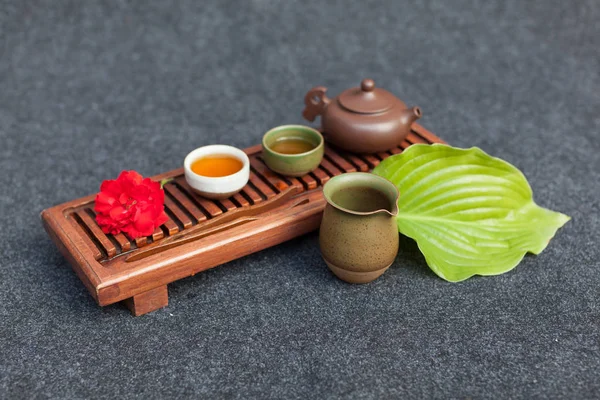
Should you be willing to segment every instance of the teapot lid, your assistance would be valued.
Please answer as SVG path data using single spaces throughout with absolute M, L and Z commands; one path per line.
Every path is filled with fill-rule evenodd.
M 404 108 L 406 108 L 405 104 L 399 99 L 389 92 L 383 89 L 375 87 L 375 82 L 371 79 L 364 79 L 359 87 L 352 88 L 345 91 L 337 99 L 343 107 L 353 112 L 365 114 L 379 113 L 387 110 L 396 104 L 400 104 Z

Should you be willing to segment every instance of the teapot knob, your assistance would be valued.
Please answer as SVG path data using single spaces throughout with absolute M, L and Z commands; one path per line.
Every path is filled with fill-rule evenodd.
M 365 92 L 371 92 L 375 88 L 375 84 L 373 80 L 371 79 L 363 79 L 361 83 L 361 90 Z

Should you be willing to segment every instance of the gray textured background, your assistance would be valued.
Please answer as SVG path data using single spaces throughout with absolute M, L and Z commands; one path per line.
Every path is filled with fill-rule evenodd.
M 399 1 L 226 1 L 214 2 L 28 1 L 0 2 L 0 355 L 0 398 L 143 397 L 308 398 L 342 397 L 469 398 L 591 398 L 600 396 L 600 256 L 599 247 L 600 3 L 596 1 L 423 1 L 411 6 Z M 101 181 L 129 168 L 150 175 L 176 168 L 190 149 L 217 141 L 243 147 L 258 143 L 263 132 L 282 123 L 301 123 L 302 96 L 315 84 L 328 86 L 332 95 L 357 83 L 367 76 L 424 111 L 423 125 L 456 146 L 477 146 L 516 165 L 528 176 L 539 204 L 573 216 L 540 257 L 527 256 L 517 269 L 499 277 L 475 278 L 459 284 L 446 283 L 429 271 L 414 242 L 403 238 L 396 263 L 380 280 L 365 286 L 350 286 L 335 279 L 320 260 L 315 233 L 170 285 L 168 308 L 134 319 L 122 305 L 99 308 L 43 231 L 38 214 L 44 208 L 96 192 Z

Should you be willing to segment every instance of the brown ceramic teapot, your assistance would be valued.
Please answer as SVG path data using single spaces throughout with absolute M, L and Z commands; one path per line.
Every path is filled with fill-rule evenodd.
M 327 89 L 321 86 L 311 89 L 305 96 L 305 107 L 302 115 L 311 122 L 320 114 L 325 139 L 331 143 L 343 149 L 358 153 L 370 153 L 388 150 L 399 145 L 406 137 L 410 131 L 411 124 L 421 117 L 421 111 L 419 107 L 407 108 L 405 103 L 386 90 L 375 87 L 374 81 L 370 79 L 364 79 L 359 87 L 348 89 L 331 101 L 325 94 Z

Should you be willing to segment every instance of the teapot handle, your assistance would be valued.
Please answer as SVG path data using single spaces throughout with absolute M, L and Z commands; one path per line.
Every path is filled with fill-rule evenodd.
M 322 114 L 329 103 L 330 99 L 325 95 L 327 88 L 320 86 L 312 88 L 306 95 L 304 101 L 306 106 L 303 112 L 303 117 L 309 121 L 313 122 L 317 116 Z

